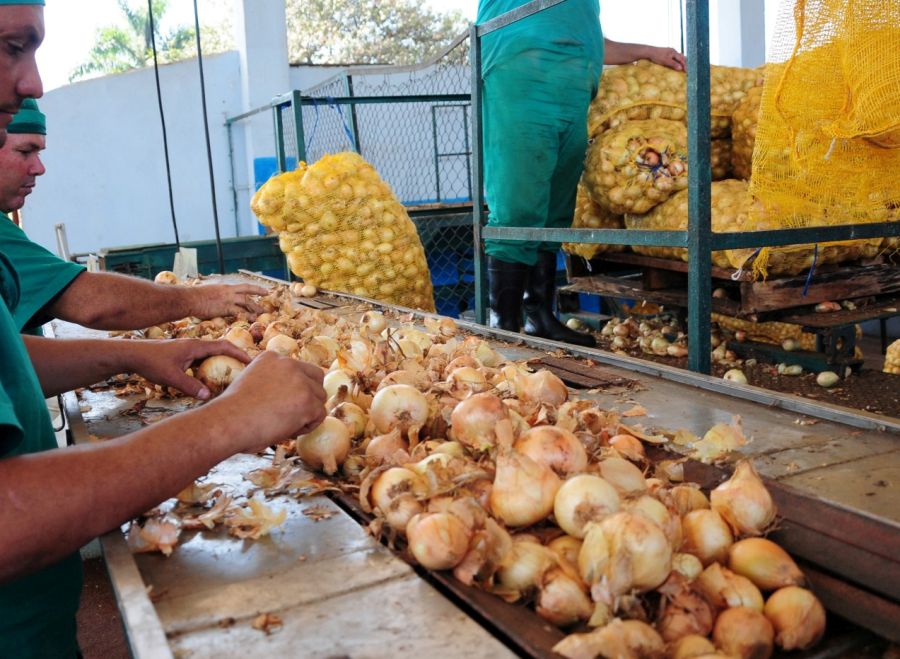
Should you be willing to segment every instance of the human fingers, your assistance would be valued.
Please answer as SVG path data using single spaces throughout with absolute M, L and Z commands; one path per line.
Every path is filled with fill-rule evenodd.
M 190 347 L 189 361 L 193 361 L 215 355 L 226 355 L 234 358 L 246 364 L 250 363 L 251 359 L 246 352 L 229 341 L 223 340 L 216 340 L 212 341 L 202 340 L 192 340 Z
M 298 363 L 306 376 L 313 380 L 317 384 L 322 385 L 324 378 L 324 371 L 318 366 L 309 362 L 299 361 Z

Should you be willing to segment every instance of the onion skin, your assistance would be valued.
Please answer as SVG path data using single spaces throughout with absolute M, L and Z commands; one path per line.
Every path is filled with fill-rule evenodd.
M 406 529 L 408 544 L 411 553 L 420 564 L 427 569 L 438 570 L 451 569 L 461 562 L 468 550 L 471 532 L 455 515 L 445 512 L 419 514 L 410 519 Z
M 679 485 L 672 488 L 667 494 L 667 504 L 680 516 L 684 516 L 693 510 L 710 509 L 710 502 L 700 489 L 687 485 Z
M 647 489 L 646 481 L 640 469 L 630 462 L 622 458 L 611 457 L 601 461 L 599 467 L 601 476 L 614 487 L 625 497 L 643 495 Z
M 496 576 L 499 586 L 503 589 L 518 596 L 531 590 L 540 584 L 545 573 L 558 563 L 555 554 L 548 548 L 535 542 L 524 540 L 518 541 L 514 540 L 512 548 L 503 559 Z
M 225 355 L 216 355 L 207 358 L 196 368 L 195 375 L 210 391 L 214 395 L 222 392 L 237 376 L 245 367 L 243 363 L 232 357 Z
M 536 426 L 525 432 L 515 443 L 515 449 L 534 460 L 550 468 L 561 477 L 585 471 L 588 463 L 588 457 L 584 447 L 574 434 L 567 430 L 553 426 Z
M 768 491 L 749 460 L 741 460 L 737 465 L 731 478 L 718 486 L 709 494 L 712 509 L 717 511 L 729 525 L 736 536 L 758 536 L 764 534 L 773 524 L 776 514 L 776 508 Z
M 815 645 L 823 637 L 826 626 L 826 613 L 824 607 L 811 591 L 794 586 L 788 586 L 775 591 L 765 604 L 764 613 L 775 629 L 775 644 L 784 650 L 805 650 Z
M 693 659 L 705 655 L 714 655 L 716 652 L 716 648 L 706 637 L 695 634 L 691 634 L 683 637 L 671 644 L 668 649 L 668 657 L 671 659 Z
M 736 543 L 730 548 L 728 565 L 731 570 L 748 578 L 762 591 L 769 591 L 792 585 L 804 585 L 804 577 L 798 566 L 784 550 L 775 543 L 763 538 L 747 538 Z
M 760 612 L 743 607 L 725 609 L 717 618 L 713 632 L 713 641 L 720 650 L 729 655 L 743 659 L 768 659 L 773 652 L 774 638 L 774 628 L 767 618 Z
M 593 659 L 600 656 L 606 659 L 657 659 L 665 656 L 665 644 L 657 632 L 648 624 L 637 620 L 626 620 L 614 619 L 608 624 L 589 633 L 571 634 L 555 645 L 553 651 L 569 659 Z
M 725 563 L 729 555 L 729 550 L 733 543 L 733 538 L 730 528 L 715 510 L 699 509 L 690 512 L 682 518 L 683 543 L 680 551 L 697 556 L 705 567 L 715 562 Z
M 672 642 L 691 635 L 707 636 L 713 630 L 714 613 L 711 607 L 701 595 L 687 587 L 671 596 L 664 596 L 661 611 L 655 627 L 666 642 Z
M 711 604 L 720 609 L 740 607 L 745 607 L 762 612 L 764 601 L 759 590 L 750 580 L 723 567 L 717 563 L 713 563 L 700 574 L 695 581 L 695 587 Z
M 607 541 L 610 559 L 606 569 L 606 589 L 609 594 L 616 596 L 634 592 L 645 592 L 661 585 L 667 578 L 671 570 L 672 550 L 664 533 L 656 524 L 643 516 L 625 512 L 621 512 L 603 520 L 600 524 Z
M 586 525 L 591 522 L 597 522 L 619 511 L 620 501 L 617 491 L 601 477 L 589 474 L 579 474 L 563 482 L 555 496 L 553 510 L 558 525 L 572 537 L 580 539 L 584 538 Z

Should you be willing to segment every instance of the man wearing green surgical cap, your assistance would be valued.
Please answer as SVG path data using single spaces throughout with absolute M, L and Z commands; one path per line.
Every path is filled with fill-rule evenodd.
M 45 118 L 33 99 L 25 99 L 21 108 L 7 128 L 7 139 L 5 144 L 0 150 L 0 211 L 7 213 L 20 209 L 24 205 L 26 196 L 33 191 L 38 177 L 44 174 L 45 168 L 39 156 L 46 146 L 46 129 Z
M 33 245 L 11 221 L 0 219 L 0 486 L 0 658 L 34 659 L 78 656 L 75 619 L 81 586 L 79 547 L 166 500 L 223 460 L 238 452 L 257 452 L 279 441 L 312 431 L 325 416 L 321 368 L 264 350 L 217 399 L 125 436 L 98 443 L 63 449 L 58 448 L 44 399 L 125 372 L 138 372 L 154 382 L 175 386 L 199 398 L 210 398 L 208 390 L 184 372 L 194 361 L 222 353 L 248 363 L 248 355 L 227 341 L 178 340 L 174 341 L 62 340 L 20 335 L 21 321 L 67 297 L 88 273 L 64 272 L 49 253 L 35 256 Z M 40 98 L 42 91 L 34 54 L 43 37 L 43 8 L 36 4 L 0 2 L 0 137 L 5 141 L 7 128 L 26 97 Z M 146 301 L 126 298 L 118 306 L 139 307 Z M 21 120 L 34 129 L 33 115 L 27 106 Z M 45 296 L 54 286 L 58 295 Z

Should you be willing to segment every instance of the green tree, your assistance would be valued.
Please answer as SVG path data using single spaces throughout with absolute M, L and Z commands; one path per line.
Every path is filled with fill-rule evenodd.
M 146 1 L 141 0 L 116 0 L 125 20 L 124 26 L 112 25 L 98 29 L 95 44 L 91 50 L 87 61 L 74 69 L 69 77 L 70 82 L 86 78 L 120 72 L 152 65 L 153 59 L 149 18 Z M 152 0 L 155 38 L 159 63 L 167 63 L 189 58 L 196 54 L 194 26 L 177 26 L 164 32 L 159 28 L 169 5 L 169 0 Z M 226 24 L 214 26 L 201 25 L 201 36 L 204 53 L 221 52 L 233 47 L 230 30 Z
M 459 11 L 441 12 L 429 9 L 422 0 L 287 0 L 288 46 L 290 62 L 294 64 L 394 64 L 401 65 L 418 63 L 438 53 L 467 27 L 467 22 Z

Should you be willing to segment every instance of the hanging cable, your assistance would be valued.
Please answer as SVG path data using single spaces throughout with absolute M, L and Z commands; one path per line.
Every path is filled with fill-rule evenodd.
M 200 80 L 203 117 L 209 175 L 211 196 L 219 270 L 220 274 L 225 274 L 224 257 L 217 207 L 215 184 L 207 111 L 205 84 L 203 66 L 199 16 L 197 0 L 193 0 L 195 24 L 195 32 Z
M 152 0 L 148 0 L 148 15 L 151 45 L 153 57 L 157 96 L 162 132 L 165 164 L 171 219 L 174 232 L 176 248 L 180 248 L 180 242 L 175 210 L 167 136 L 167 132 L 162 100 L 158 61 L 158 55 L 155 40 L 155 30 L 154 17 L 152 5 Z

